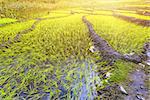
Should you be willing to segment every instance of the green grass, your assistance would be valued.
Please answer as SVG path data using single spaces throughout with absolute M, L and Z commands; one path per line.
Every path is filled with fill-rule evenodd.
M 126 79 L 127 81 L 127 77 L 129 74 L 129 72 L 131 72 L 135 66 L 134 64 L 125 62 L 123 61 L 119 61 L 113 66 L 115 67 L 112 72 L 113 73 L 110 79 L 110 81 L 112 81 L 116 83 L 120 83 L 125 81 Z

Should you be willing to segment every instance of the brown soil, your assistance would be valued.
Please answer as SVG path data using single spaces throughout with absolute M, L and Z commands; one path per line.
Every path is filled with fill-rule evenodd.
M 146 16 L 150 16 L 150 12 L 146 11 L 137 11 L 137 15 L 138 14 Z

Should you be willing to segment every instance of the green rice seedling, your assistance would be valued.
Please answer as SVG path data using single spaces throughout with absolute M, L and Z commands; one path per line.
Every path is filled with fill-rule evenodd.
M 62 91 L 59 86 L 65 87 L 68 91 L 72 91 L 70 86 L 74 80 L 72 77 L 73 73 L 75 75 L 74 78 L 77 78 L 77 72 L 79 72 L 80 79 L 84 75 L 89 72 L 84 73 L 78 70 L 78 68 L 81 68 L 82 64 L 78 64 L 77 62 L 86 58 L 91 57 L 88 50 L 90 45 L 89 45 L 91 41 L 87 33 L 87 29 L 81 19 L 82 15 L 78 14 L 68 17 L 60 18 L 56 19 L 44 20 L 39 23 L 35 29 L 35 30 L 27 34 L 25 34 L 21 37 L 21 41 L 13 44 L 10 48 L 4 49 L 0 51 L 1 56 L 0 59 L 1 59 L 0 66 L 5 66 L 1 68 L 1 73 L 6 72 L 0 79 L 2 83 L 0 85 L 4 88 L 0 91 L 3 92 L 2 98 L 6 96 L 4 95 L 9 95 L 11 98 L 18 94 L 18 97 L 21 93 L 19 92 L 27 92 L 29 96 L 36 97 L 36 95 L 31 95 L 38 92 L 38 89 L 43 89 L 40 91 L 46 92 L 50 92 L 51 96 L 59 97 Z M 78 88 L 75 92 L 79 93 Z M 82 84 L 81 80 L 78 81 Z M 67 83 L 64 83 L 65 79 Z
M 111 77 L 110 76 L 110 81 L 117 82 L 115 83 L 120 83 L 124 81 L 124 79 L 125 81 L 129 73 L 130 72 L 134 69 L 136 65 L 131 63 L 123 62 L 125 61 L 118 61 L 115 65 L 115 67 L 112 72 L 113 73 Z
M 64 11 L 55 10 L 57 11 L 49 12 L 50 13 L 45 16 L 39 17 L 42 18 L 46 18 L 55 17 L 59 17 L 63 16 L 70 15 L 70 11 L 68 11 L 62 10 Z
M 131 10 L 115 10 L 113 11 L 120 13 L 118 12 L 127 13 L 136 13 L 136 11 L 131 11 L 133 10 L 129 11 Z
M 15 19 L 7 18 L 4 18 L 0 19 L 0 24 L 7 24 L 8 23 L 18 21 Z
M 98 34 L 109 42 L 114 48 L 115 49 L 122 53 L 130 53 L 134 52 L 139 53 L 141 52 L 142 48 L 141 48 L 144 43 L 150 38 L 150 28 L 139 26 L 132 23 L 127 22 L 120 19 L 115 18 L 112 16 L 89 16 L 88 18 L 94 26 L 94 28 Z M 102 19 L 104 20 L 101 20 Z
M 129 7 L 149 7 L 150 5 L 150 4 L 146 3 L 148 4 L 145 3 L 143 4 L 136 4 L 126 5 Z
M 113 17 L 114 16 L 88 16 L 88 20 L 92 23 L 96 32 L 100 36 L 106 40 L 107 40 L 110 45 L 116 50 L 124 54 L 128 54 L 141 53 L 143 44 L 148 41 L 148 40 L 150 37 L 150 28 L 148 28 L 136 25 L 132 23 L 127 22 Z M 114 71 L 112 71 L 112 76 L 110 79 L 110 80 L 115 82 L 119 82 L 127 78 L 127 73 L 129 73 L 130 69 L 132 69 L 134 65 L 132 64 L 126 63 L 122 61 L 118 61 L 120 62 L 117 62 L 114 68 Z
M 0 39 L 2 40 L 1 43 L 6 42 L 9 38 L 13 39 L 20 31 L 27 29 L 32 26 L 35 21 L 39 22 L 32 31 L 25 34 L 22 34 L 18 41 L 13 42 L 8 48 L 0 48 L 0 98 L 8 100 L 15 99 L 41 99 L 45 97 L 53 100 L 58 99 L 64 99 L 71 100 L 84 98 L 89 99 L 94 99 L 97 95 L 97 90 L 101 89 L 113 82 L 119 83 L 126 79 L 127 75 L 135 66 L 135 64 L 130 63 L 120 60 L 116 62 L 113 66 L 101 67 L 107 62 L 96 63 L 94 62 L 100 59 L 99 52 L 90 52 L 89 48 L 93 46 L 92 41 L 89 36 L 88 29 L 82 21 L 82 16 L 86 16 L 88 20 L 92 23 L 96 33 L 109 42 L 112 47 L 120 52 L 124 54 L 129 53 L 139 53 L 142 51 L 142 47 L 145 42 L 147 42 L 150 37 L 150 29 L 148 28 L 136 25 L 111 16 L 114 12 L 106 10 L 97 10 L 105 7 L 109 5 L 109 10 L 112 6 L 112 3 L 118 7 L 125 5 L 114 1 L 107 2 L 109 1 L 99 1 L 95 0 L 91 1 L 87 0 L 80 1 L 82 0 L 74 1 L 63 1 L 57 3 L 49 8 L 49 4 L 42 3 L 35 7 L 36 13 L 37 9 L 40 13 L 34 16 L 34 9 L 25 11 L 26 13 L 31 13 L 30 17 L 28 21 L 19 23 L 11 24 L 7 26 L 0 28 L 1 32 Z M 39 1 L 37 2 L 27 2 L 19 3 L 18 5 L 34 7 Z M 105 75 L 107 72 L 111 73 L 110 78 L 103 79 L 103 75 L 99 72 L 103 70 Z M 52 11 L 46 9 L 53 9 L 57 8 L 56 4 L 59 6 L 58 10 Z M 41 17 L 36 17 L 38 16 L 44 12 L 45 13 Z M 60 8 L 67 5 L 67 8 Z M 43 10 L 36 8 L 44 8 Z M 105 14 L 105 16 L 99 15 L 101 14 Z M 25 15 L 23 13 L 20 17 Z M 107 13 L 110 16 L 106 16 Z
M 23 22 L 12 24 L 2 27 L 0 27 L 0 31 L 1 29 L 0 34 L 0 43 L 6 42 L 10 39 L 13 39 L 17 34 L 18 33 L 22 31 L 31 27 L 34 22 L 34 20 L 28 20 L 30 21 Z

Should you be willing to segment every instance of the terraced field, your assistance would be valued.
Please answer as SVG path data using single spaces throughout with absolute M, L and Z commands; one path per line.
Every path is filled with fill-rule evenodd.
M 150 64 L 150 25 L 150 16 L 142 15 L 135 11 L 131 11 L 127 9 L 101 9 L 96 6 L 93 8 L 82 7 L 70 8 L 49 11 L 48 13 L 36 18 L 19 19 L 11 18 L 4 18 L 0 19 L 0 99 L 3 100 L 57 100 L 92 100 L 96 99 L 105 100 L 148 100 L 148 71 L 147 71 Z M 109 54 L 112 49 L 112 53 L 116 52 L 119 56 Z M 139 78 L 141 85 L 137 79 L 139 77 L 143 77 L 143 79 Z M 136 88 L 140 93 L 140 96 L 135 90 Z M 98 41 L 102 41 L 99 44 Z M 86 24 L 85 20 L 88 21 Z

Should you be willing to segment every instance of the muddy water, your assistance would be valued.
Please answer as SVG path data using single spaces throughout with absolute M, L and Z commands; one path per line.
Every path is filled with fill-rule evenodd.
M 77 95 L 76 97 L 73 93 L 73 97 L 74 99 L 83 100 L 94 100 L 94 99 L 97 95 L 96 86 L 95 88 L 96 83 L 98 85 L 100 85 L 100 80 L 98 76 L 98 73 L 95 72 L 97 68 L 98 67 L 94 64 L 87 62 L 89 61 L 85 61 L 81 63 L 84 64 L 84 67 L 81 68 L 81 66 L 78 70 L 78 71 L 83 73 L 83 75 L 82 79 L 78 78 L 76 79 L 72 85 L 73 86 L 73 90 L 76 90 L 77 94 Z M 82 84 L 81 85 L 81 86 L 78 85 Z
M 127 97 L 125 97 L 125 100 L 149 100 L 145 98 L 148 96 L 148 90 L 145 85 L 145 81 L 147 78 L 147 77 L 144 71 L 142 70 L 136 70 L 136 71 L 132 73 L 130 77 L 131 77 L 131 81 L 132 81 L 129 85 L 129 89 L 130 89 Z

